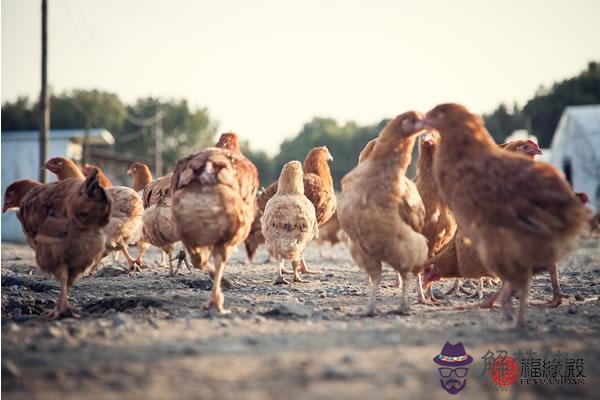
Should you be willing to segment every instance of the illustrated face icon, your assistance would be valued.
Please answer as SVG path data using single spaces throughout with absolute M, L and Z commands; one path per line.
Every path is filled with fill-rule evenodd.
M 466 385 L 466 379 L 468 368 L 462 367 L 453 368 L 447 367 L 442 367 L 438 369 L 441 378 L 440 381 L 442 388 L 452 395 L 454 395 L 461 391 Z
M 468 371 L 467 365 L 473 363 L 473 358 L 467 354 L 463 344 L 459 342 L 455 344 L 446 342 L 440 353 L 433 358 L 433 362 L 437 364 L 441 387 L 451 395 L 455 395 L 464 389 L 466 385 L 466 379 Z

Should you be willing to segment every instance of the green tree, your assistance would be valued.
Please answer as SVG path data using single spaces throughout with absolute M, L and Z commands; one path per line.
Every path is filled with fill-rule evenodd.
M 533 133 L 537 136 L 542 147 L 550 147 L 553 136 L 561 116 L 566 106 L 573 105 L 600 104 L 600 68 L 599 64 L 595 62 L 588 63 L 588 68 L 576 77 L 556 83 L 550 88 L 540 88 L 534 97 L 524 106 L 523 111 L 530 120 Z
M 492 113 L 483 115 L 484 120 L 486 127 L 494 139 L 498 143 L 503 143 L 508 136 L 514 131 L 518 129 L 522 129 L 526 128 L 526 117 L 519 108 L 517 104 L 514 104 L 511 111 L 505 104 L 500 104 Z

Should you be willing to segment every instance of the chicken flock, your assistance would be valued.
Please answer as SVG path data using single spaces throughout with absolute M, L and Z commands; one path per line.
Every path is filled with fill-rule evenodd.
M 460 278 L 478 280 L 479 286 L 472 295 L 481 297 L 484 280 L 499 280 L 503 287 L 477 306 L 490 308 L 500 296 L 503 312 L 510 318 L 513 295 L 520 300 L 515 327 L 524 328 L 531 276 L 548 270 L 554 294 L 550 306 L 559 306 L 563 295 L 560 289 L 557 263 L 574 248 L 578 237 L 594 229 L 598 223 L 585 204 L 585 195 L 574 193 L 562 174 L 550 165 L 533 160 L 541 152 L 534 141 L 516 141 L 497 146 L 485 128 L 481 119 L 459 104 L 440 104 L 424 115 L 413 110 L 396 116 L 360 153 L 356 167 L 341 179 L 341 192 L 336 196 L 328 163 L 334 160 L 326 146 L 313 148 L 302 163 L 293 160 L 284 165 L 278 180 L 260 191 L 257 167 L 242 154 L 236 134 L 224 133 L 214 147 L 206 148 L 178 160 L 172 174 L 154 179 L 147 165 L 133 162 L 128 171 L 133 187 L 115 186 L 98 166 L 85 164 L 80 167 L 67 158 L 52 158 L 44 165 L 59 181 L 45 184 L 29 180 L 16 181 L 6 189 L 3 212 L 15 208 L 28 243 L 35 251 L 38 268 L 55 276 L 61 287 L 59 301 L 42 315 L 49 319 L 78 315 L 68 300 L 68 290 L 80 276 L 95 270 L 106 255 L 123 252 L 132 274 L 144 266 L 143 254 L 150 245 L 163 250 L 162 266 L 169 265 L 169 276 L 177 273 L 182 262 L 209 273 L 215 283 L 205 308 L 227 313 L 221 286 L 232 287 L 231 281 L 224 276 L 225 266 L 234 249 L 244 241 L 250 263 L 261 243 L 277 262 L 274 284 L 291 284 L 284 276 L 286 259 L 291 263 L 293 282 L 306 282 L 301 275 L 320 272 L 308 268 L 303 253 L 310 240 L 347 244 L 355 264 L 366 272 L 372 287 L 366 312 L 376 313 L 376 298 L 384 264 L 396 271 L 402 291 L 400 313 L 410 312 L 410 280 L 415 276 L 418 302 L 429 305 L 437 304 L 430 287 L 439 279 L 456 279 L 455 290 L 464 290 Z M 415 181 L 406 175 L 416 143 L 420 150 Z M 130 256 L 129 246 L 137 246 L 137 258 Z M 175 246 L 181 248 L 174 259 Z M 177 271 L 172 266 L 178 260 Z

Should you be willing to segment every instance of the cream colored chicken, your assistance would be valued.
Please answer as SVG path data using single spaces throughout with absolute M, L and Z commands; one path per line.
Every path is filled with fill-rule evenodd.
M 261 221 L 262 231 L 269 254 L 278 260 L 279 264 L 275 283 L 289 283 L 283 276 L 283 269 L 285 260 L 290 260 L 293 268 L 293 279 L 297 282 L 303 282 L 299 275 L 299 270 L 304 249 L 308 242 L 314 237 L 318 236 L 318 228 L 314 206 L 304 194 L 303 172 L 301 163 L 297 161 L 291 161 L 284 165 L 278 183 L 277 193 L 267 202 Z
M 368 308 L 370 313 L 375 313 L 375 299 L 382 276 L 382 262 L 386 262 L 402 275 L 403 281 L 403 312 L 409 311 L 408 292 L 410 273 L 420 273 L 428 253 L 427 239 L 420 233 L 424 225 L 425 209 L 421 198 L 414 183 L 404 176 L 409 165 L 416 137 L 422 130 L 414 127 L 421 115 L 415 112 L 408 112 L 394 118 L 380 133 L 367 157 L 361 157 L 362 161 L 342 179 L 342 192 L 338 200 L 338 217 L 342 227 L 351 239 L 351 253 L 357 264 L 367 272 L 372 280 L 372 289 Z

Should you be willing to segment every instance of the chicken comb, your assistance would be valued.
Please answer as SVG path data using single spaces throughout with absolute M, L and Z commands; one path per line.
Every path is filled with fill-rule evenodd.
M 539 148 L 539 144 L 534 141 L 530 139 L 528 141 L 527 139 L 527 144 L 534 146 L 535 148 Z

